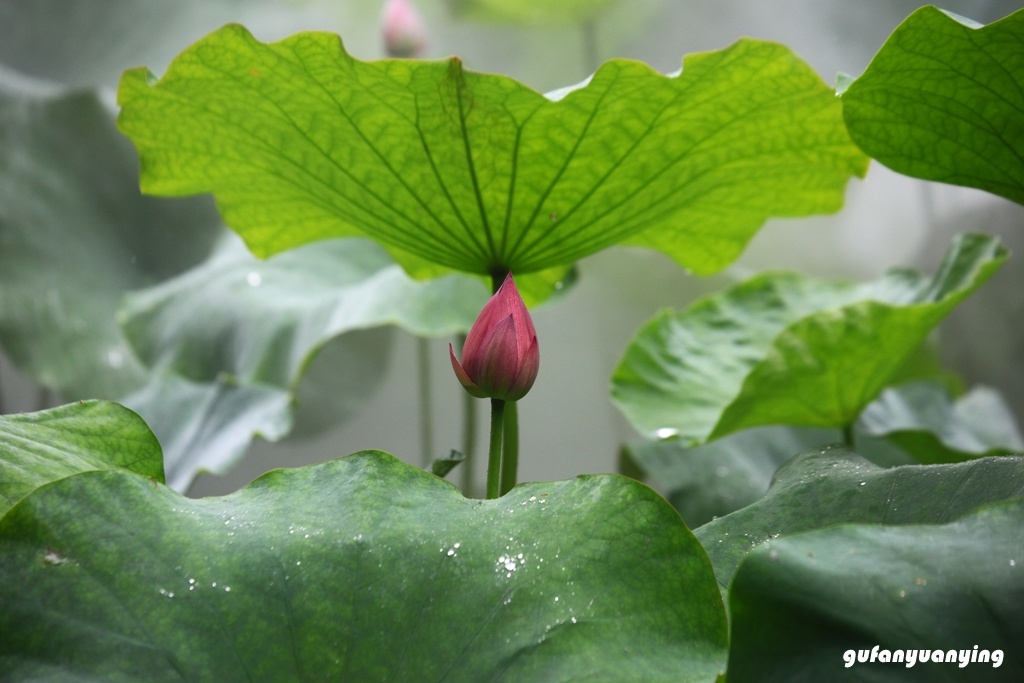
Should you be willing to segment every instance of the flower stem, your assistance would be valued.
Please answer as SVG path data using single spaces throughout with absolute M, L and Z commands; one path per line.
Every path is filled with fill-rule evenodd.
M 518 403 L 513 401 L 506 408 L 504 419 L 503 451 L 500 494 L 505 495 L 517 484 L 518 454 Z
M 417 340 L 417 361 L 419 377 L 419 386 L 420 440 L 421 462 L 423 469 L 429 469 L 431 464 L 433 445 L 433 419 L 431 401 L 431 376 L 429 364 L 430 358 L 429 340 L 420 336 Z
M 854 427 L 854 423 L 852 422 L 843 426 L 842 430 L 843 442 L 846 446 L 852 448 L 855 446 Z
M 499 497 L 500 493 L 501 462 L 505 406 L 506 402 L 501 399 L 491 398 L 491 425 L 487 479 L 486 498 L 491 499 Z

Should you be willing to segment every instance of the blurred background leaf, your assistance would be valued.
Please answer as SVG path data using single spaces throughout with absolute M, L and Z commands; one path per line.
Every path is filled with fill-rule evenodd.
M 915 382 L 887 389 L 859 417 L 859 426 L 867 435 L 887 439 L 922 463 L 928 464 L 956 462 L 978 457 L 1024 452 L 1024 444 L 1016 421 L 1000 394 L 989 387 L 978 386 L 954 400 L 942 386 L 932 382 Z
M 696 445 L 748 427 L 775 424 L 839 429 L 851 426 L 859 414 L 906 366 L 906 361 L 944 316 L 982 284 L 1001 266 L 1009 254 L 994 238 L 970 234 L 956 240 L 932 279 L 907 270 L 892 270 L 877 282 L 861 284 L 815 280 L 794 274 L 766 273 L 702 300 L 682 312 L 663 312 L 639 331 L 612 377 L 612 398 L 639 431 L 661 437 L 676 436 L 686 445 Z
M 234 235 L 225 235 L 211 259 L 182 275 L 126 296 L 119 314 L 125 334 L 141 361 L 156 371 L 148 386 L 123 400 L 142 414 L 163 442 L 168 482 L 175 489 L 184 490 L 200 469 L 221 474 L 241 456 L 254 435 L 277 441 L 292 428 L 292 402 L 309 397 L 303 433 L 332 426 L 356 413 L 379 382 L 388 361 L 389 337 L 384 333 L 331 342 L 329 357 L 316 358 L 325 344 L 348 332 L 393 325 L 419 336 L 441 337 L 467 331 L 489 295 L 482 280 L 457 274 L 426 282 L 413 282 L 379 247 L 364 239 L 331 240 L 311 244 L 264 261 L 254 258 Z M 309 382 L 299 383 L 312 363 L 316 365 Z
M 457 17 L 497 23 L 518 23 L 547 26 L 565 23 L 577 23 L 592 20 L 616 1 L 614 0 L 449 0 L 453 11 Z
M 116 397 L 142 384 L 146 373 L 126 345 L 114 317 L 122 293 L 178 273 L 205 258 L 221 229 L 217 214 L 208 198 L 169 201 L 140 196 L 137 185 L 138 163 L 130 144 L 114 128 L 112 115 L 92 92 L 68 91 L 0 72 L 0 220 L 0 343 L 13 363 L 43 385 L 69 398 Z

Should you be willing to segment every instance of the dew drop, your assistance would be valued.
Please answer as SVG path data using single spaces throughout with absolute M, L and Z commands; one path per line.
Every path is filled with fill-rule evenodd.
M 262 278 L 260 274 L 256 270 L 248 273 L 246 277 L 247 284 L 251 287 L 255 288 L 260 286 L 262 282 Z

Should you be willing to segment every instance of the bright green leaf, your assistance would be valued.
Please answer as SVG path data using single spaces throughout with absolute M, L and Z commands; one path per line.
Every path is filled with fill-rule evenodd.
M 698 528 L 695 533 L 708 550 L 721 586 L 727 587 L 741 561 L 755 548 L 774 538 L 836 525 L 853 523 L 894 525 L 946 523 L 957 519 L 982 505 L 1024 495 L 1024 457 L 981 458 L 970 462 L 942 465 L 911 465 L 882 469 L 843 447 L 831 447 L 802 454 L 779 469 L 767 494 L 758 502 Z
M 923 7 L 908 17 L 892 34 L 861 77 L 852 82 L 841 96 L 844 116 L 853 140 L 870 155 L 895 171 L 915 177 L 982 189 L 1024 204 L 1024 9 L 985 27 L 969 24 L 933 7 Z
M 143 68 L 126 72 L 119 88 L 120 126 L 140 151 L 144 191 L 172 195 L 213 192 L 225 219 L 260 257 L 321 239 L 360 234 L 381 242 L 413 273 L 432 276 L 451 268 L 481 274 L 508 269 L 519 275 L 562 266 L 617 243 L 658 248 L 698 273 L 713 273 L 729 264 L 768 217 L 836 211 L 848 178 L 865 173 L 865 159 L 848 139 L 837 99 L 813 71 L 784 46 L 745 39 L 724 50 L 687 56 L 681 76 L 667 77 L 626 59 L 606 63 L 588 82 L 553 101 L 511 79 L 464 70 L 459 59 L 431 62 L 396 60 L 361 62 L 346 54 L 337 36 L 306 32 L 274 44 L 259 43 L 241 26 L 226 26 L 182 52 L 159 82 Z
M 903 370 L 906 359 L 949 311 L 987 280 L 1008 256 L 995 238 L 971 234 L 957 239 L 933 279 L 905 270 L 893 270 L 876 282 L 862 284 L 818 281 L 795 274 L 766 273 L 701 300 L 681 312 L 663 312 L 641 329 L 626 351 L 612 379 L 612 398 L 639 431 L 659 435 L 676 434 L 686 445 L 699 443 L 750 427 L 777 424 L 838 429 L 849 424 Z
M 1024 624 L 1024 500 L 992 505 L 951 524 L 928 526 L 846 526 L 780 539 L 752 553 L 738 570 L 730 592 L 731 636 L 728 682 L 855 681 L 950 683 L 961 681 L 1018 681 L 1024 679 L 1024 658 L 1020 653 Z M 957 651 L 957 662 L 855 663 L 847 669 L 842 656 L 848 650 L 865 650 L 869 658 L 874 653 L 899 649 Z M 988 652 L 988 663 L 980 661 L 981 650 Z M 1000 650 L 999 667 L 995 666 L 994 650 Z M 962 665 L 959 651 L 967 652 Z
M 414 282 L 375 243 L 359 239 L 320 241 L 260 262 L 234 236 L 224 241 L 210 260 L 178 277 L 126 296 L 120 312 L 124 334 L 144 363 L 158 370 L 146 387 L 124 399 L 125 403 L 140 412 L 164 443 L 168 483 L 179 491 L 188 485 L 200 469 L 221 473 L 240 458 L 255 433 L 273 441 L 286 435 L 292 427 L 292 400 L 309 365 L 329 340 L 350 331 L 395 324 L 419 336 L 445 336 L 468 330 L 489 295 L 481 279 L 456 274 L 427 282 Z M 349 354 L 333 354 L 337 360 L 323 374 L 334 386 L 331 401 L 335 422 L 357 410 L 367 391 L 379 383 L 389 345 L 377 338 L 366 348 L 341 341 Z M 359 399 L 342 405 L 347 395 Z
M 117 404 L 99 401 L 85 401 L 35 413 L 0 415 L 0 517 L 20 499 L 41 485 L 81 472 L 116 468 L 131 471 L 163 483 L 164 479 L 160 445 L 145 423 L 136 414 Z
M 970 458 L 1024 452 L 1024 442 L 1011 412 L 997 392 L 986 387 L 976 387 L 954 402 L 942 386 L 931 382 L 918 382 L 884 390 L 878 399 L 860 415 L 859 426 L 869 435 L 889 440 L 921 462 L 928 464 L 963 461 Z
M 80 474 L 35 491 L 0 520 L 0 658 L 9 677 L 124 680 L 554 681 L 711 681 L 723 667 L 726 644 L 725 614 L 706 554 L 669 505 L 647 487 L 618 476 L 589 476 L 562 483 L 522 485 L 497 501 L 467 500 L 450 484 L 381 452 L 368 452 L 316 466 L 271 472 L 233 495 L 192 501 L 136 475 L 114 472 Z

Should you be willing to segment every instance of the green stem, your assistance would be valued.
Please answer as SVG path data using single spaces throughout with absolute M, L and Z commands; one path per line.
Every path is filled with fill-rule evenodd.
M 518 454 L 518 413 L 517 402 L 513 401 L 508 406 L 505 412 L 503 442 L 503 454 L 501 474 L 501 496 L 507 493 L 517 484 Z
M 843 442 L 846 446 L 852 448 L 855 446 L 854 427 L 854 423 L 850 422 L 844 426 L 842 430 Z
M 421 463 L 424 469 L 429 469 L 432 460 L 433 438 L 433 419 L 431 407 L 431 377 L 429 365 L 430 357 L 429 340 L 421 337 L 417 339 L 417 359 L 419 382 L 420 441 Z
M 503 433 L 505 406 L 506 402 L 501 399 L 491 398 L 491 416 L 489 452 L 487 479 L 486 498 L 491 499 L 499 497 L 500 493 L 501 455 L 503 440 Z

